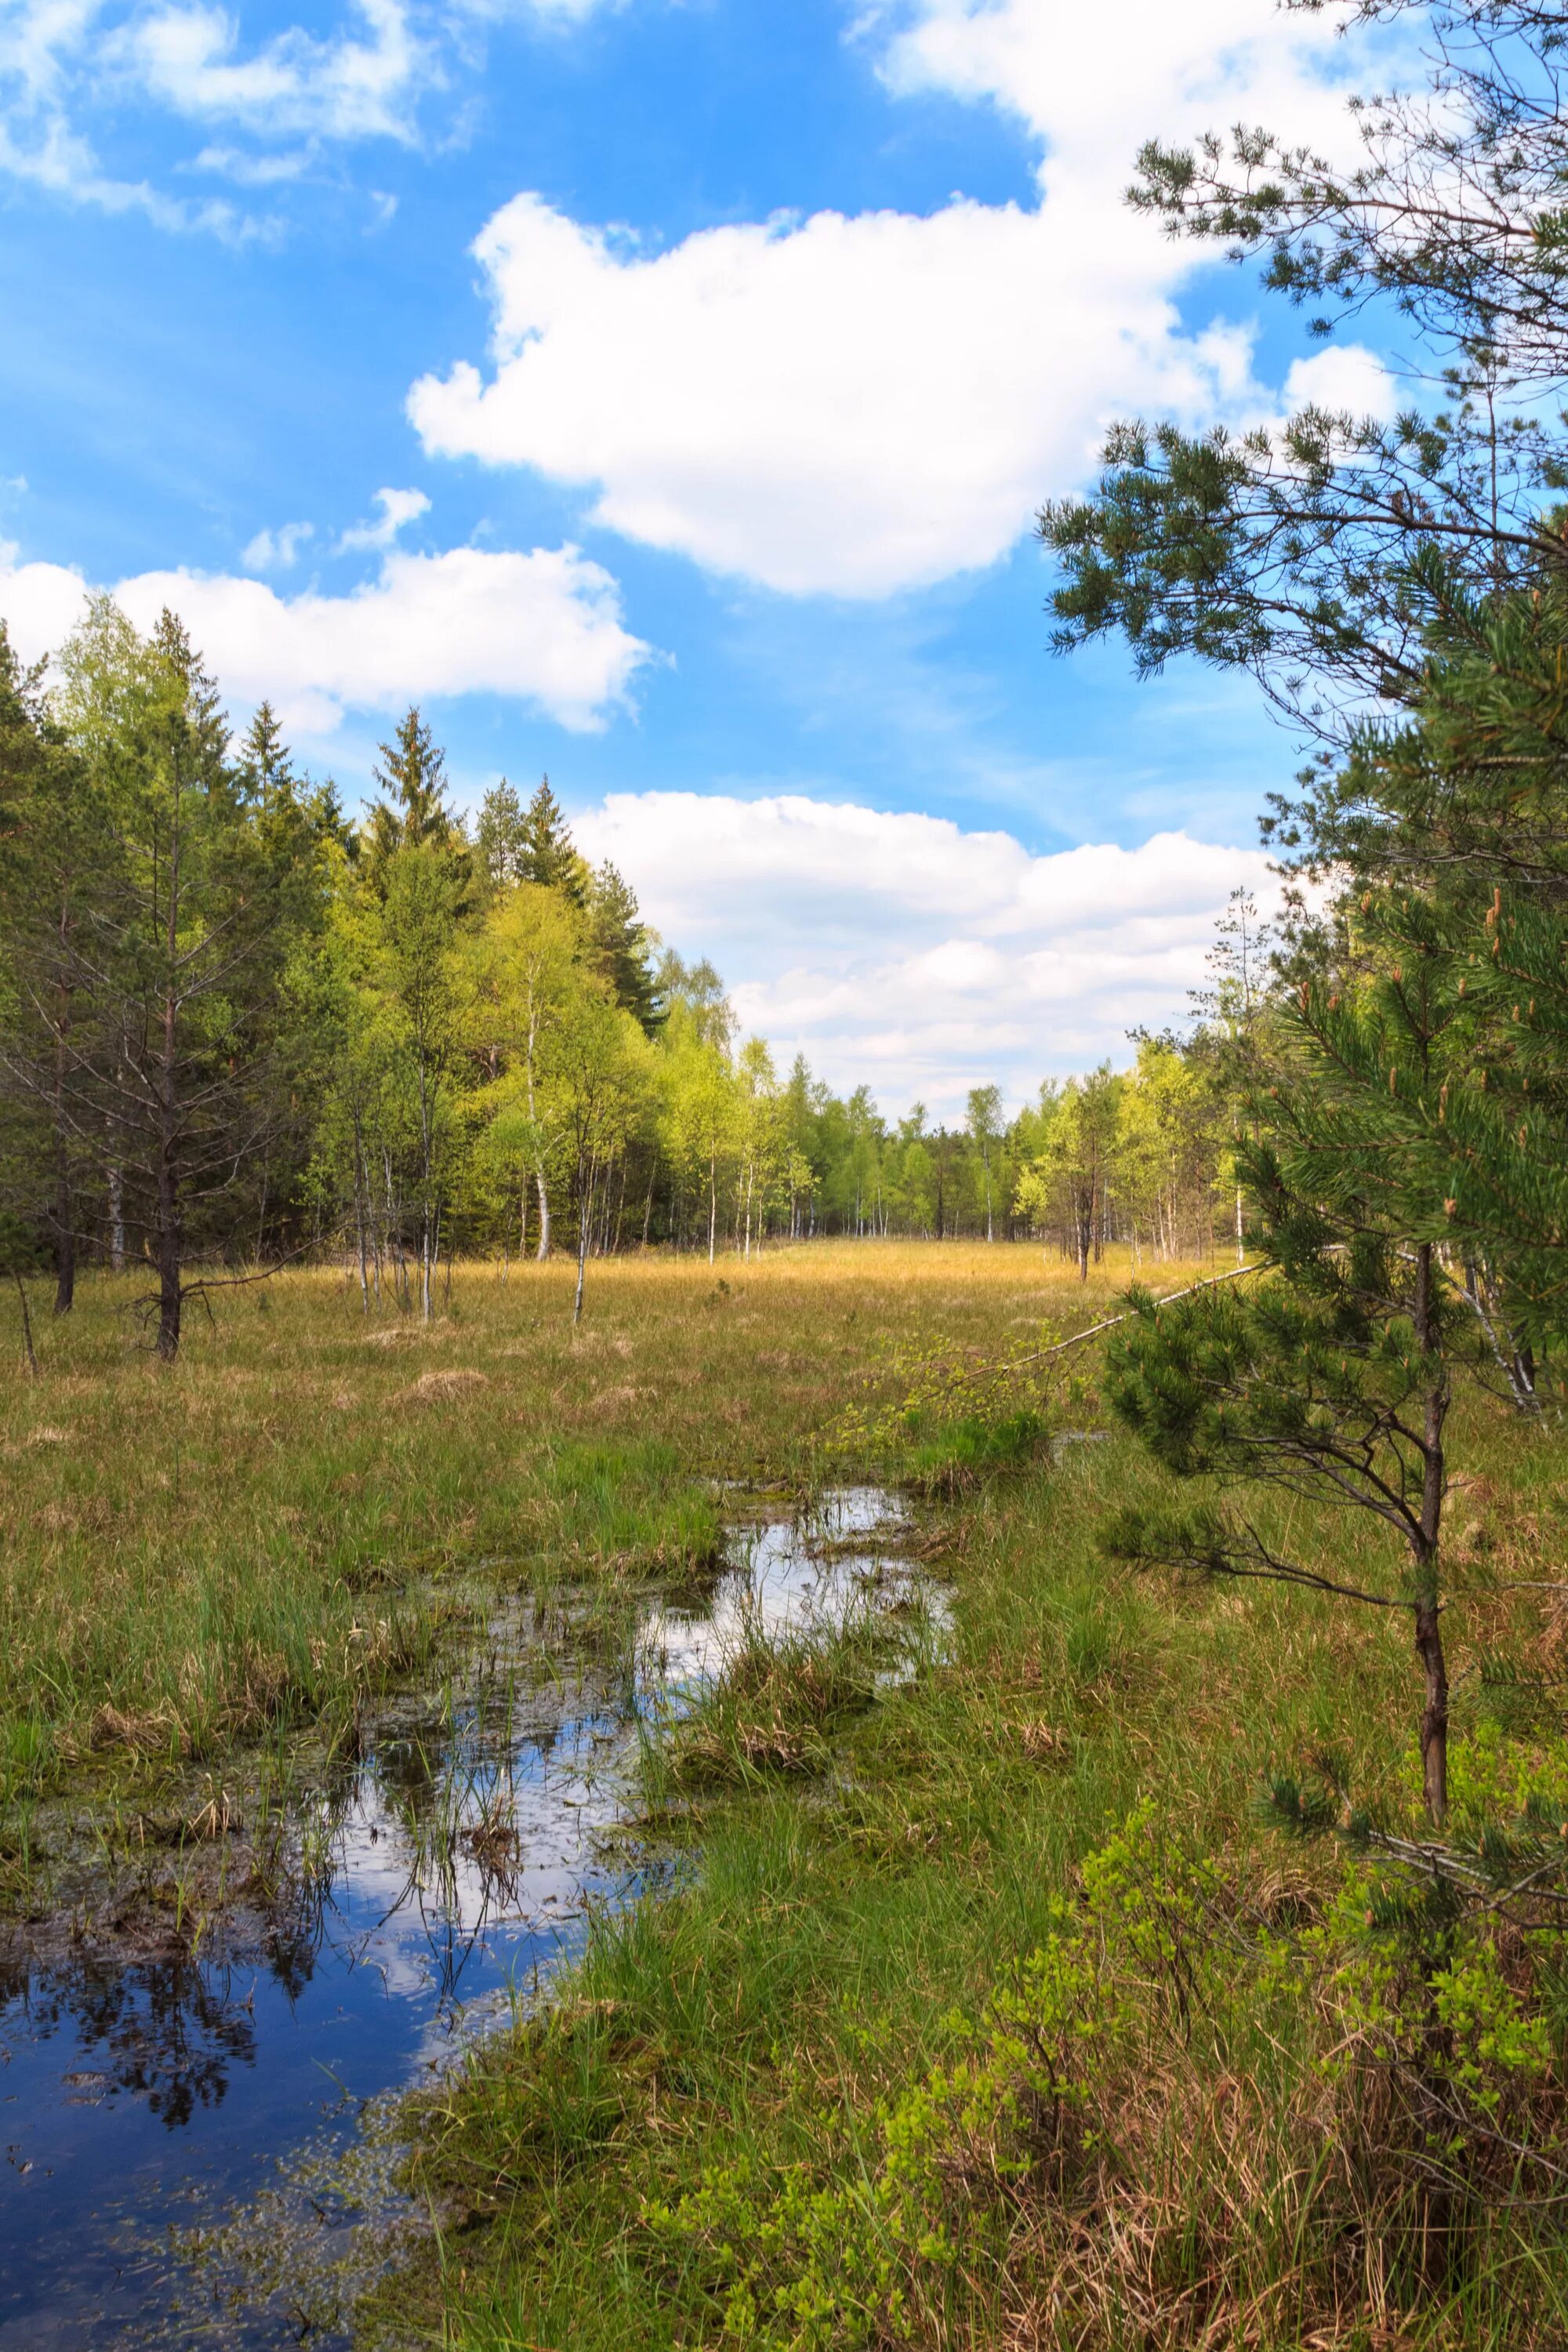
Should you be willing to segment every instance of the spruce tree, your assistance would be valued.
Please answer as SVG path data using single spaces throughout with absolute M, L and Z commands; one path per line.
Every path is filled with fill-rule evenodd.
M 591 886 L 589 868 L 573 843 L 564 814 L 545 775 L 532 797 L 523 818 L 517 871 L 520 877 L 559 891 L 580 908 L 587 906 Z
M 173 1359 L 180 1345 L 192 1248 L 232 1241 L 231 1201 L 238 1171 L 259 1163 L 288 1108 L 286 977 L 293 945 L 320 899 L 321 877 L 313 859 L 282 860 L 273 854 L 228 758 L 226 731 L 216 688 L 174 616 L 164 614 L 151 641 L 142 640 L 108 599 L 98 601 L 61 656 L 60 718 L 100 840 L 82 919 L 58 929 L 50 943 L 50 984 L 69 994 L 74 1017 L 58 1098 L 72 1139 L 95 1169 L 114 1223 L 140 1234 L 157 1274 L 151 1300 L 159 1354 Z
M 270 701 L 264 699 L 258 707 L 241 743 L 236 767 L 236 781 L 246 798 L 264 808 L 297 796 L 298 782 L 281 727 Z
M 524 814 L 515 791 L 504 777 L 483 796 L 476 828 L 476 843 L 482 878 L 490 896 L 523 877 L 527 845 Z
M 586 908 L 594 964 L 621 1008 L 632 1013 L 647 1035 L 656 1035 L 667 1016 L 649 960 L 654 939 L 641 920 L 635 894 L 613 863 L 605 860 L 592 875 Z
M 46 1234 L 56 1272 L 55 1312 L 68 1313 L 74 1301 L 77 1264 L 90 1212 L 89 1162 L 69 1113 L 70 1081 L 79 1049 L 80 992 L 72 971 L 78 934 L 95 900 L 94 878 L 110 851 L 101 807 L 96 804 L 84 772 L 47 711 L 39 672 L 22 669 L 0 622 L 0 1076 L 5 1085 L 5 1144 L 0 1150 L 0 1185 L 13 1213 Z
M 468 853 L 459 825 L 446 800 L 445 756 L 416 707 L 412 705 L 397 726 L 392 743 L 383 743 L 374 776 L 384 795 L 371 805 L 365 869 L 374 888 L 384 892 L 388 863 L 399 849 L 427 847 L 446 856 L 455 881 L 466 887 L 470 879 Z

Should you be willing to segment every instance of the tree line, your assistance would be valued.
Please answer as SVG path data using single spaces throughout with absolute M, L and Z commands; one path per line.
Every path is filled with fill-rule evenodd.
M 799 1058 L 782 1075 L 763 1039 L 741 1039 L 720 975 L 657 940 L 622 875 L 579 854 L 547 779 L 527 803 L 502 781 L 467 825 L 450 806 L 441 749 L 416 709 L 381 750 L 374 800 L 360 824 L 296 767 L 268 704 L 234 740 L 214 681 L 174 614 L 144 638 L 108 599 L 99 601 L 60 654 L 49 687 L 0 639 L 0 1236 L 13 1271 L 52 1267 L 57 1311 L 68 1312 L 82 1264 L 147 1267 L 146 1310 L 160 1353 L 176 1353 L 188 1304 L 217 1285 L 331 1247 L 347 1252 L 367 1307 L 385 1299 L 429 1316 L 455 1254 L 545 1257 L 564 1244 L 578 1261 L 577 1313 L 591 1257 L 635 1245 L 749 1255 L 778 1237 L 1041 1234 L 1087 1266 L 1115 1238 L 1158 1257 L 1200 1246 L 1210 1233 L 1226 1127 L 1215 1057 L 1169 1041 L 1144 1041 L 1136 1071 L 1051 1086 L 1010 1121 L 994 1084 L 972 1088 L 962 1126 L 932 1125 L 922 1105 L 889 1122 L 864 1087 L 838 1097 Z

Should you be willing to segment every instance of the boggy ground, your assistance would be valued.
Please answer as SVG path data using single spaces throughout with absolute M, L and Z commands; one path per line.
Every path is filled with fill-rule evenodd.
M 421 2113 L 414 2177 L 442 2224 L 429 2260 L 366 2312 L 367 2335 L 483 2352 L 745 2345 L 794 2352 L 868 2347 L 1561 2347 L 1568 2328 L 1568 1974 L 1559 1934 L 1523 1936 L 1500 1922 L 1401 1924 L 1373 1868 L 1333 1838 L 1291 1842 L 1259 1813 L 1267 1777 L 1331 1748 L 1359 1796 L 1415 1834 L 1417 1678 L 1405 1619 L 1267 1587 L 1189 1587 L 1108 1567 L 1094 1537 L 1110 1507 L 1154 1491 L 1157 1475 L 1126 1441 L 1065 1442 L 1102 1425 L 1083 1372 L 1047 1437 L 972 1480 L 942 1479 L 922 1548 L 953 1580 L 955 1625 L 914 1680 L 871 1698 L 863 1659 L 742 1656 L 703 1715 L 648 1760 L 649 1801 L 673 1792 L 694 1867 L 674 1891 L 604 1925 L 553 2010 L 491 2044 Z M 1539 1801 L 1568 1808 L 1563 1593 L 1506 1588 L 1557 1576 L 1568 1512 L 1568 1446 L 1475 1399 L 1451 1421 L 1455 1834 Z M 1361 1577 L 1394 1569 L 1375 1531 L 1253 1496 L 1264 1533 Z
M 605 1923 L 552 2011 L 497 2042 L 416 2117 L 416 2180 L 442 2225 L 429 2260 L 364 2314 L 365 2335 L 464 2347 L 1004 2346 L 1561 2346 L 1567 2329 L 1567 1977 L 1556 1938 L 1454 1932 L 1439 1956 L 1382 1931 L 1372 1877 L 1331 1841 L 1289 1844 L 1258 1813 L 1265 1775 L 1331 1746 L 1358 1790 L 1411 1826 L 1417 1687 L 1404 1622 L 1291 1593 L 1188 1587 L 1107 1567 L 1095 1528 L 1155 1475 L 1100 1419 L 1089 1351 L 996 1381 L 981 1369 L 1104 1312 L 1124 1264 L 1079 1286 L 1036 1250 L 847 1244 L 773 1253 L 752 1265 L 636 1261 L 590 1269 L 589 1324 L 572 1334 L 569 1268 L 459 1268 L 437 1323 L 364 1318 L 339 1274 L 299 1275 L 224 1297 L 172 1373 L 134 1351 L 127 1285 L 90 1286 L 79 1317 L 45 1331 L 43 1376 L 5 1394 L 0 1680 L 16 1880 L 37 1895 L 24 1846 L 39 1792 L 95 1790 L 128 1819 L 174 1817 L 289 1724 L 347 1738 L 366 1697 L 431 1674 L 475 1575 L 622 1590 L 700 1570 L 712 1554 L 725 1479 L 792 1490 L 884 1475 L 925 1498 L 920 1553 L 955 1590 L 954 1624 L 912 1680 L 889 1688 L 863 1650 L 744 1652 L 707 1710 L 647 1755 L 648 1811 L 693 1851 L 674 1891 Z M 1472 1400 L 1452 1420 L 1456 1827 L 1568 1798 L 1559 1689 L 1567 1639 L 1554 1581 L 1568 1519 L 1568 1446 Z M 1386 1570 L 1375 1535 L 1258 1498 L 1263 1532 L 1342 1570 Z M 1163 1288 L 1198 1269 L 1146 1269 Z
M 201 1821 L 232 1752 L 318 1723 L 329 1740 L 351 1736 L 357 1709 L 437 1666 L 452 1620 L 471 1610 L 474 1569 L 531 1583 L 664 1581 L 712 1562 L 723 1480 L 800 1486 L 823 1473 L 822 1438 L 850 1405 L 901 1393 L 902 1359 L 988 1360 L 1085 1312 L 1071 1270 L 1029 1248 L 829 1243 L 708 1264 L 653 1256 L 592 1265 L 584 1325 L 571 1328 L 571 1265 L 458 1265 L 428 1327 L 387 1301 L 365 1317 L 354 1280 L 331 1268 L 214 1293 L 211 1319 L 193 1303 L 182 1358 L 170 1369 L 150 1356 L 136 1312 L 145 1277 L 89 1277 L 71 1317 L 52 1323 L 34 1307 L 42 1371 L 24 1377 L 18 1340 L 0 1396 L 0 1892 L 36 1894 L 34 1806 L 62 1790 L 98 1795 L 133 1833 L 151 1817 L 164 1837 L 182 1807 Z M 1107 1265 L 1089 1286 L 1092 1307 L 1126 1271 Z

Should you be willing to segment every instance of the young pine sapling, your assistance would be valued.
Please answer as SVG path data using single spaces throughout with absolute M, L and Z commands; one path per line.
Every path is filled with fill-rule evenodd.
M 1186 1511 L 1132 1509 L 1117 1515 L 1101 1535 L 1114 1558 L 1305 1587 L 1377 1611 L 1407 1612 L 1425 1683 L 1420 1739 L 1423 1794 L 1429 1820 L 1440 1828 L 1447 1811 L 1448 1685 L 1442 1630 L 1440 1550 L 1454 1302 L 1430 1243 L 1403 1250 L 1378 1234 L 1340 1235 L 1321 1213 L 1290 1201 L 1258 1153 L 1254 1166 L 1270 1217 L 1270 1255 L 1279 1274 L 1253 1285 L 1215 1287 L 1158 1313 L 1147 1297 L 1134 1293 L 1135 1316 L 1109 1349 L 1109 1396 L 1114 1411 L 1178 1478 L 1203 1478 L 1223 1492 L 1260 1484 L 1371 1516 L 1398 1537 L 1404 1570 L 1384 1583 L 1285 1558 L 1245 1513 L 1222 1502 Z

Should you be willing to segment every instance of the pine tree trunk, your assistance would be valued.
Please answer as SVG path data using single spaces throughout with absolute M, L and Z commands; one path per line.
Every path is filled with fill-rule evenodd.
M 1439 1353 L 1440 1341 L 1434 1282 L 1434 1248 L 1425 1242 L 1415 1251 L 1416 1270 L 1413 1320 L 1416 1343 L 1433 1370 L 1426 1398 L 1422 1443 L 1423 1490 L 1417 1552 L 1415 1647 L 1425 1674 L 1426 1694 L 1420 1733 L 1425 1802 L 1433 1826 L 1440 1828 L 1446 1821 L 1447 1803 L 1448 1685 L 1440 1620 L 1439 1547 L 1446 1473 L 1443 1435 L 1448 1402 L 1447 1379 Z
M 1424 1795 L 1428 1816 L 1434 1826 L 1441 1829 L 1447 1818 L 1447 1796 L 1448 1685 L 1436 1591 L 1419 1600 L 1416 1606 L 1415 1647 L 1425 1673 L 1426 1698 L 1420 1729 Z
M 29 1377 L 37 1378 L 39 1369 L 33 1337 L 30 1313 L 25 1283 L 19 1268 L 13 1266 L 13 1276 L 19 1301 L 24 1348 L 24 1360 Z

